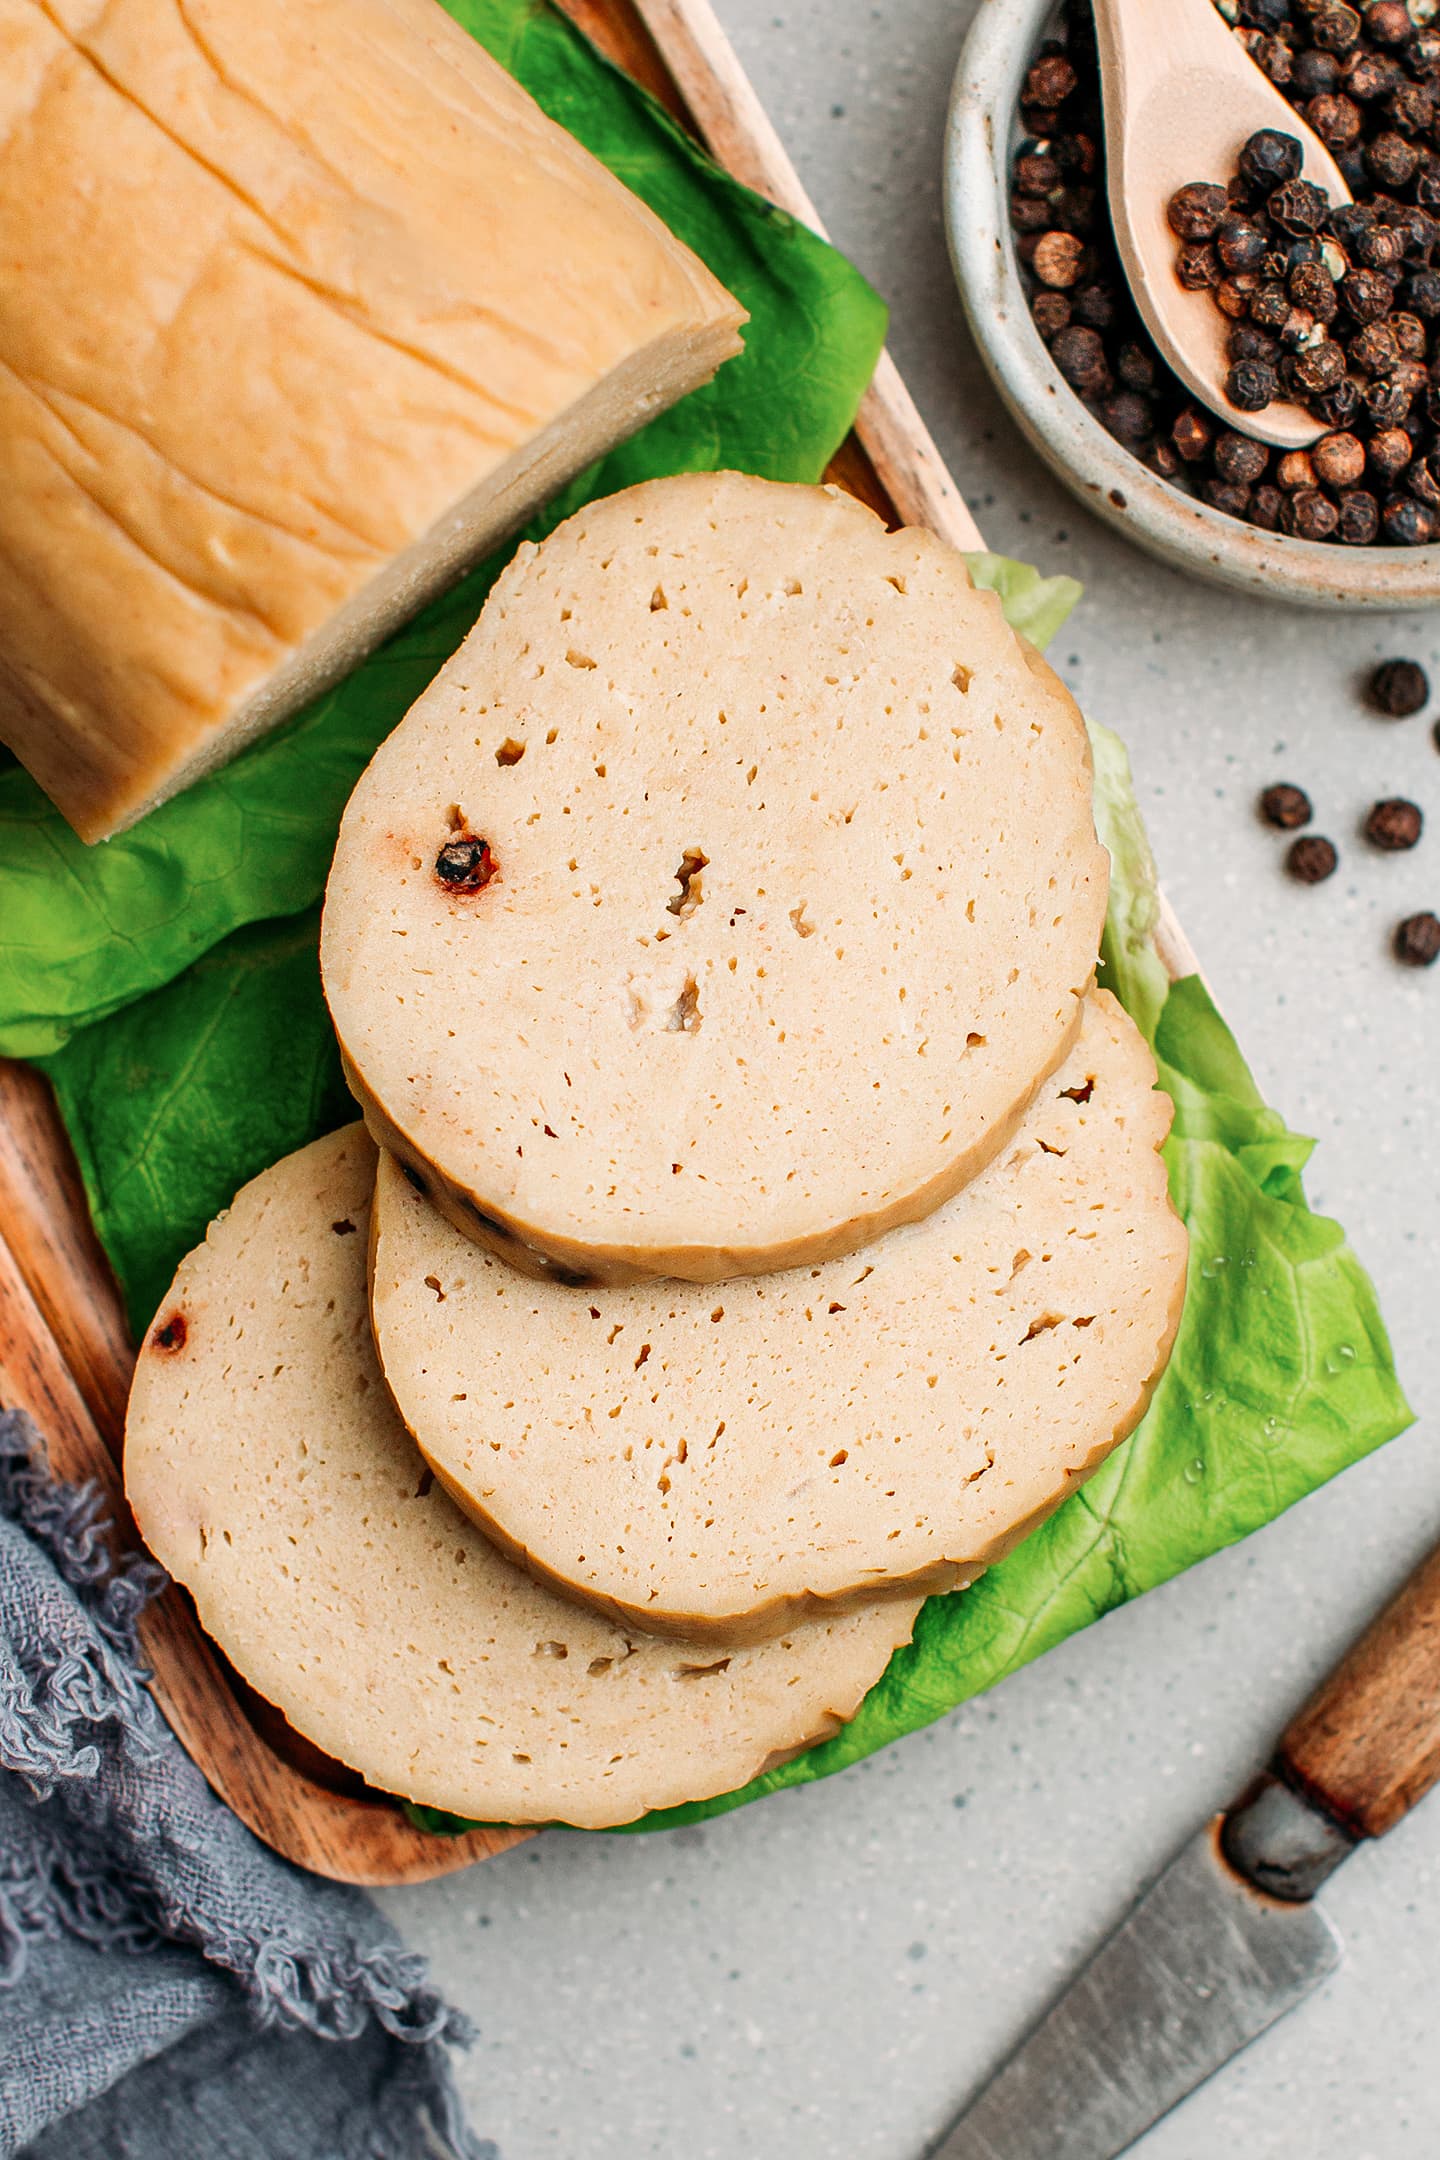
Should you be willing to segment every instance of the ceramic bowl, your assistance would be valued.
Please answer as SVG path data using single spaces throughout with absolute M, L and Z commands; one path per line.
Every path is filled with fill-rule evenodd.
M 981 0 L 954 79 L 945 144 L 944 199 L 951 256 L 972 333 L 997 388 L 1022 431 L 1063 482 L 1096 513 L 1171 566 L 1238 590 L 1314 608 L 1396 610 L 1440 604 L 1440 545 L 1409 549 L 1322 544 L 1262 531 L 1191 498 L 1153 474 L 1121 446 L 1085 408 L 1057 370 L 1031 319 L 1008 218 L 1008 174 L 1019 130 L 1018 93 L 1029 62 L 1056 15 L 1054 0 Z

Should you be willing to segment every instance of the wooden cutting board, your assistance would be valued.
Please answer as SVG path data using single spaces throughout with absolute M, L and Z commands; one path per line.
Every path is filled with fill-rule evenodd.
M 46 1081 L 28 1066 L 0 1059 L 0 1406 L 27 1410 L 50 1441 L 53 1468 L 65 1480 L 96 1479 L 110 1505 L 118 1546 L 139 1543 L 125 1504 L 120 1472 L 124 1412 L 134 1358 L 117 1287 L 91 1226 L 79 1174 Z M 372 1885 L 424 1880 L 492 1856 L 535 1832 L 499 1827 L 450 1838 L 416 1830 L 397 1805 L 305 1741 L 229 1667 L 201 1630 L 187 1595 L 173 1585 L 147 1610 L 140 1633 L 153 1689 L 171 1725 L 215 1789 L 258 1836 L 283 1856 L 333 1879 Z M 818 230 L 818 217 L 706 0 L 559 0 L 600 50 L 649 89 L 734 175 Z M 980 548 L 982 539 L 888 353 L 828 476 L 875 507 L 891 523 L 925 524 L 960 548 Z M 1158 941 L 1172 977 L 1195 971 L 1194 955 L 1164 907 Z

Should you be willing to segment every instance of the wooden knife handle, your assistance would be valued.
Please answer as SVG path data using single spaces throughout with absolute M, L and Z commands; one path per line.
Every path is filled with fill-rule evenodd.
M 1440 1780 L 1440 1550 L 1436 1548 L 1292 1721 L 1279 1744 L 1279 1763 L 1284 1774 L 1337 1818 L 1354 1836 L 1382 1836 Z

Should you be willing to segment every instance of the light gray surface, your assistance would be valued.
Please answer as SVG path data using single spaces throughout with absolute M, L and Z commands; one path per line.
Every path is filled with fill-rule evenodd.
M 385 1896 L 386 1907 L 481 2025 L 481 2041 L 461 2072 L 478 2126 L 506 2160 L 911 2160 L 1146 1879 L 1247 1776 L 1308 1686 L 1440 1532 L 1437 1067 L 1440 1062 L 1440 968 L 1413 978 L 1387 959 L 1387 926 L 1420 905 L 1440 908 L 1440 763 L 1427 720 L 1389 725 L 1364 714 L 1355 685 L 1376 655 L 1412 653 L 1440 673 L 1440 617 L 1349 625 L 1230 598 L 1161 570 L 1083 514 L 1019 443 L 967 346 L 942 242 L 937 174 L 946 90 L 972 5 L 948 0 L 781 0 L 720 0 L 723 19 L 832 230 L 892 303 L 894 352 L 993 545 L 1082 577 L 1088 597 L 1052 653 L 1089 709 L 1127 735 L 1161 871 L 1226 1013 L 1269 1097 L 1320 1143 L 1308 1177 L 1313 1202 L 1341 1218 L 1376 1279 L 1420 1426 L 1253 1540 L 1090 1629 L 980 1702 L 844 1776 L 662 1839 L 551 1834 L 459 1879 Z M 1440 1794 L 1384 1842 L 1352 1859 L 1325 1893 L 1349 1952 L 1339 1976 L 1136 2148 L 1146 2160 L 1423 2160 L 1440 2144 Z M 1307 786 L 1344 862 L 1329 886 L 1302 892 L 1280 878 L 1281 842 L 1253 821 L 1255 791 L 1282 776 Z M 1411 858 L 1370 858 L 1353 830 L 1372 797 L 1397 791 L 1421 801 L 1437 827 Z

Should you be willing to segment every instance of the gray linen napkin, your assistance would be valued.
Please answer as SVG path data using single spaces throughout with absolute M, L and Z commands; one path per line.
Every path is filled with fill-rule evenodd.
M 172 1735 L 141 1682 L 134 1630 L 138 1611 L 164 1578 L 148 1560 L 111 1565 L 98 1490 L 53 1482 L 34 1425 L 18 1413 L 0 1413 L 0 2160 L 261 2160 L 498 2160 L 495 2146 L 465 2129 L 442 2044 L 470 2037 L 362 1893 L 305 1875 L 266 1850 L 215 1796 Z

